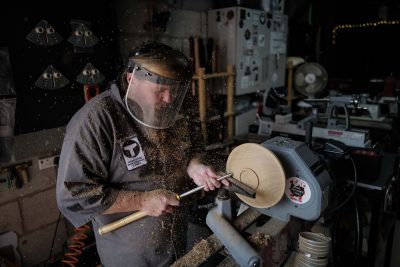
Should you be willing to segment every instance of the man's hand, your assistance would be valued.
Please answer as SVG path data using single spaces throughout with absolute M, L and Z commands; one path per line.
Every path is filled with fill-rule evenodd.
M 143 193 L 141 201 L 141 210 L 145 211 L 147 215 L 152 216 L 158 216 L 173 212 L 173 207 L 179 206 L 179 202 L 175 193 L 164 189 L 159 189 Z
M 222 184 L 226 186 L 229 186 L 229 182 L 225 179 L 224 179 L 220 181 L 217 180 L 219 177 L 211 167 L 203 164 L 197 160 L 196 159 L 192 159 L 187 168 L 187 172 L 188 174 L 198 186 L 204 186 L 204 191 L 215 190 L 213 189 L 220 188 Z

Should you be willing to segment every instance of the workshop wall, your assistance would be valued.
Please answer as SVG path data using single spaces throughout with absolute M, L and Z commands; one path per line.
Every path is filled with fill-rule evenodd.
M 104 90 L 108 82 L 115 78 L 119 52 L 116 35 L 115 10 L 113 0 L 100 0 L 95 2 L 74 0 L 53 2 L 49 1 L 15 1 L 6 1 L 0 21 L 0 26 L 3 33 L 0 37 L 0 46 L 8 48 L 17 97 L 15 135 L 62 126 L 66 124 L 72 116 L 85 102 L 84 96 L 83 85 L 76 81 L 77 77 L 86 65 L 90 63 L 101 72 L 105 79 L 99 85 L 100 89 Z M 43 89 L 36 83 L 46 69 L 50 64 L 59 71 L 68 81 L 66 85 L 56 89 L 50 87 Z M 97 43 L 83 48 L 70 42 L 77 25 L 76 21 L 84 23 L 98 39 Z M 45 38 L 45 33 L 35 32 L 35 28 L 43 19 L 54 28 L 55 33 L 51 34 L 52 30 L 45 26 L 41 28 L 50 31 Z M 57 41 L 53 43 L 54 38 L 48 37 L 57 35 Z M 44 43 L 40 44 L 41 39 Z
M 59 155 L 65 130 L 64 127 L 75 112 L 85 103 L 83 87 L 76 79 L 87 63 L 91 63 L 102 73 L 104 79 L 99 85 L 100 92 L 104 90 L 109 81 L 115 78 L 120 54 L 116 36 L 119 31 L 116 30 L 114 0 L 103 0 L 92 2 L 71 0 L 54 2 L 48 1 L 33 2 L 19 1 L 8 1 L 2 5 L 2 15 L 0 19 L 0 27 L 3 34 L 0 37 L 0 47 L 4 47 L 8 51 L 11 65 L 13 82 L 15 84 L 16 102 L 14 137 L 11 159 L 6 162 L 0 162 L 0 179 L 5 182 L 0 182 L 0 240 L 6 233 L 14 233 L 16 236 L 21 266 L 33 266 L 47 261 L 50 255 L 59 255 L 64 251 L 66 239 L 71 233 L 71 226 L 62 217 L 58 224 L 59 213 L 55 198 L 56 166 L 39 171 L 38 162 L 43 157 Z M 98 39 L 98 43 L 91 47 L 82 48 L 74 45 L 68 41 L 73 31 L 76 20 L 86 23 Z M 69 82 L 60 88 L 40 88 L 37 83 L 42 74 L 52 64 Z M 46 43 L 46 38 L 27 38 L 42 20 L 47 21 L 58 35 L 58 44 Z M 20 189 L 16 182 L 16 166 L 26 166 L 29 176 L 29 183 L 23 183 Z M 51 245 L 54 237 L 53 251 Z
M 76 79 L 87 63 L 91 63 L 104 76 L 104 80 L 99 84 L 100 91 L 104 90 L 109 82 L 115 79 L 125 57 L 130 49 L 145 41 L 152 40 L 158 40 L 166 43 L 189 54 L 189 37 L 206 37 L 206 10 L 212 7 L 212 1 L 203 1 L 191 5 L 189 1 L 157 1 L 99 0 L 95 4 L 85 1 L 60 1 L 55 5 L 50 1 L 42 1 L 38 3 L 15 1 L 5 4 L 5 16 L 0 17 L 0 26 L 3 33 L 0 37 L 0 46 L 8 49 L 17 96 L 17 104 L 15 118 L 15 135 L 57 127 L 66 125 L 74 113 L 85 103 L 83 86 Z M 70 43 L 70 39 L 77 21 L 85 23 L 99 40 L 94 46 L 82 49 Z M 35 28 L 44 19 L 54 30 L 59 37 L 59 43 L 52 45 L 51 42 L 43 45 L 31 42 L 28 37 Z M 50 65 L 60 72 L 68 80 L 66 85 L 56 89 L 44 89 L 39 87 L 37 81 Z M 36 33 L 33 38 L 40 35 Z
M 191 1 L 182 1 L 172 4 L 168 1 L 152 1 L 150 4 L 149 1 L 135 1 L 134 5 L 132 1 L 126 0 L 121 0 L 116 3 L 118 18 L 119 32 L 119 42 L 123 59 L 129 54 L 129 50 L 145 41 L 152 40 L 158 40 L 184 52 L 187 56 L 191 55 L 190 50 L 189 37 L 196 37 L 206 38 L 207 20 L 207 10 L 212 7 L 212 1 L 201 1 L 202 4 L 191 4 Z
M 10 177 L 12 169 L 16 166 L 28 166 L 29 182 L 23 184 L 21 188 L 17 188 L 15 181 L 16 177 L 11 177 L 10 184 L 4 183 L 0 183 L 0 236 L 10 231 L 16 234 L 18 238 L 18 250 L 20 255 L 22 266 L 34 266 L 37 264 L 48 260 L 50 253 L 53 255 L 60 255 L 63 251 L 66 239 L 70 235 L 69 226 L 64 219 L 60 220 L 57 230 L 56 229 L 59 213 L 55 198 L 56 166 L 41 170 L 39 170 L 38 163 L 39 159 L 49 156 L 59 154 L 65 130 L 65 127 L 60 127 L 16 136 L 13 156 L 15 161 L 13 163 L 2 168 L 1 178 Z M 51 252 L 53 237 L 54 239 L 54 248 Z

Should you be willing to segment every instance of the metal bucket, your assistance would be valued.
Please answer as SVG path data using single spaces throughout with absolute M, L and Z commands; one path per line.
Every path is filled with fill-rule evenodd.
M 294 267 L 324 267 L 328 265 L 328 259 L 330 250 L 331 238 L 328 237 L 320 233 L 306 232 L 301 232 L 299 235 L 298 245 L 298 249 L 294 263 Z

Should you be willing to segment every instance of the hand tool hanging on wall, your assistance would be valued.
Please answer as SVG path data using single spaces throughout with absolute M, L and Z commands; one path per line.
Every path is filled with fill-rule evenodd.
M 212 38 L 208 38 L 207 40 L 206 47 L 206 62 L 205 66 L 206 70 L 206 73 L 212 73 L 213 71 L 212 56 L 214 44 L 214 42 Z
M 196 63 L 195 46 L 195 39 L 192 37 L 191 37 L 187 40 L 189 40 L 189 50 L 190 52 L 189 57 L 191 61 L 192 65 L 192 67 L 195 71 L 195 73 L 197 69 L 196 67 Z M 196 90 L 196 84 L 194 80 L 192 78 L 191 87 L 191 92 L 192 96 L 196 96 L 197 95 Z
M 16 168 L 14 167 L 10 169 L 11 173 L 11 178 L 14 182 L 15 187 L 18 189 L 22 188 L 23 184 L 23 183 L 17 172 Z
M 0 169 L 0 184 L 4 182 L 7 189 L 19 189 L 23 187 L 23 185 L 29 183 L 29 174 L 28 167 L 32 165 L 32 161 L 26 161 L 28 162 L 19 163 L 16 165 L 5 166 L 1 168 Z
M 12 184 L 11 179 L 11 174 L 9 170 L 9 169 L 5 168 L 7 169 L 0 169 L 0 184 L 4 183 L 4 188 L 9 189 L 7 190 L 11 189 Z M 3 185 L 2 187 L 0 189 L 4 189 L 3 188 Z M 0 190 L 1 191 L 3 190 Z
M 199 66 L 202 68 L 206 68 L 207 59 L 206 52 L 206 47 L 202 38 L 199 37 L 198 39 L 199 53 Z
M 94 67 L 91 63 L 87 63 L 87 64 L 81 72 L 77 77 L 76 81 L 82 84 L 83 84 L 84 90 L 84 97 L 86 102 L 90 100 L 93 97 L 99 94 L 100 93 L 100 89 L 99 84 L 104 81 L 105 78 L 98 69 Z

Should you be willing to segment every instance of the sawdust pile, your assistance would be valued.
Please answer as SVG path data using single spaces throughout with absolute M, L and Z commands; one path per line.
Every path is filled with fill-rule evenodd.
M 268 235 L 264 233 L 257 232 L 253 234 L 247 240 L 253 245 L 258 248 L 260 248 L 269 244 L 271 237 Z
M 202 263 L 204 262 L 211 256 L 219 249 L 220 245 L 219 243 L 212 239 L 203 240 L 205 239 L 203 239 L 193 247 L 191 253 L 187 254 L 171 265 L 171 267 L 181 267 L 198 266 Z
M 236 221 L 235 219 L 234 225 L 236 229 L 240 231 L 243 230 L 247 227 L 258 218 L 261 214 L 261 213 L 253 209 L 247 209 Z

